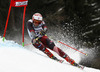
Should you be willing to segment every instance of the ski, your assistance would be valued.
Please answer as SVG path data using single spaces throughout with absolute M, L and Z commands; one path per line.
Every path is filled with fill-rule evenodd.
M 61 59 L 57 60 L 59 63 L 63 63 L 65 61 L 63 60 L 59 60 Z
M 83 70 L 84 68 L 84 66 L 80 65 L 78 66 L 77 67 Z
M 72 66 L 74 66 L 77 67 L 83 70 L 84 69 L 84 66 L 77 64 L 76 63 L 73 65 Z M 52 60 L 54 60 L 60 63 L 66 64 L 66 63 L 64 63 L 64 60 L 62 60 L 57 58 Z M 36 54 L 43 56 L 43 57 L 49 58 L 48 57 L 40 54 L 39 53 L 35 52 Z M 71 65 L 70 63 L 69 65 Z M 51 58 L 52 59 L 52 58 Z
M 82 65 L 76 64 L 76 63 L 72 66 L 75 66 L 83 70 L 84 68 L 84 66 Z

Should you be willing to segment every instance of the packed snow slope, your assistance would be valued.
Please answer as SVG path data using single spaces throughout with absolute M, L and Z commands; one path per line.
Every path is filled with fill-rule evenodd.
M 15 41 L 5 40 L 3 43 L 2 38 L 0 38 L 0 72 L 100 72 L 100 70 L 86 67 L 84 68 L 86 69 L 82 70 L 76 67 L 70 65 L 66 63 L 67 64 L 63 63 L 60 63 L 53 60 L 47 57 L 41 55 L 35 52 L 30 51 L 26 49 L 20 45 L 14 42 Z

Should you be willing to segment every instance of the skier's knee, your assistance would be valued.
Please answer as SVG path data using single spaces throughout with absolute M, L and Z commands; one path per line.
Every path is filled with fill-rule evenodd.
M 38 41 L 37 40 L 34 44 L 32 41 L 34 47 L 42 51 L 45 51 L 46 47 L 41 43 Z
M 46 41 L 48 46 L 52 51 L 54 47 L 55 46 L 54 42 L 50 41 L 52 40 L 47 39 Z

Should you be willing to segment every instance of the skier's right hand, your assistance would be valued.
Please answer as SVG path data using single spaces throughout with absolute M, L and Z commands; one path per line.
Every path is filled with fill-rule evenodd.
M 44 36 L 46 33 L 43 29 L 41 32 L 40 30 L 40 35 Z
M 32 43 L 34 44 L 38 41 L 39 37 L 38 36 L 32 39 Z
M 34 45 L 36 42 L 36 40 L 34 38 L 32 42 Z

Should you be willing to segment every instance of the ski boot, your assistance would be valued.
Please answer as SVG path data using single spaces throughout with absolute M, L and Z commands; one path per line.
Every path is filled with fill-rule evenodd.
M 61 60 L 57 58 L 54 56 L 53 56 L 52 60 L 53 59 L 59 62 L 59 63 L 63 63 L 64 61 L 65 60 Z
M 75 63 L 72 65 L 82 69 L 83 71 L 84 68 L 85 67 L 76 63 Z
M 72 65 L 76 62 L 67 55 L 63 58 Z
M 58 59 L 58 62 L 63 63 L 65 61 L 63 60 Z
M 76 62 L 72 59 L 67 55 L 66 54 L 65 60 L 70 63 L 70 64 L 79 68 L 84 69 L 84 66 L 80 65 L 76 63 L 74 63 Z

